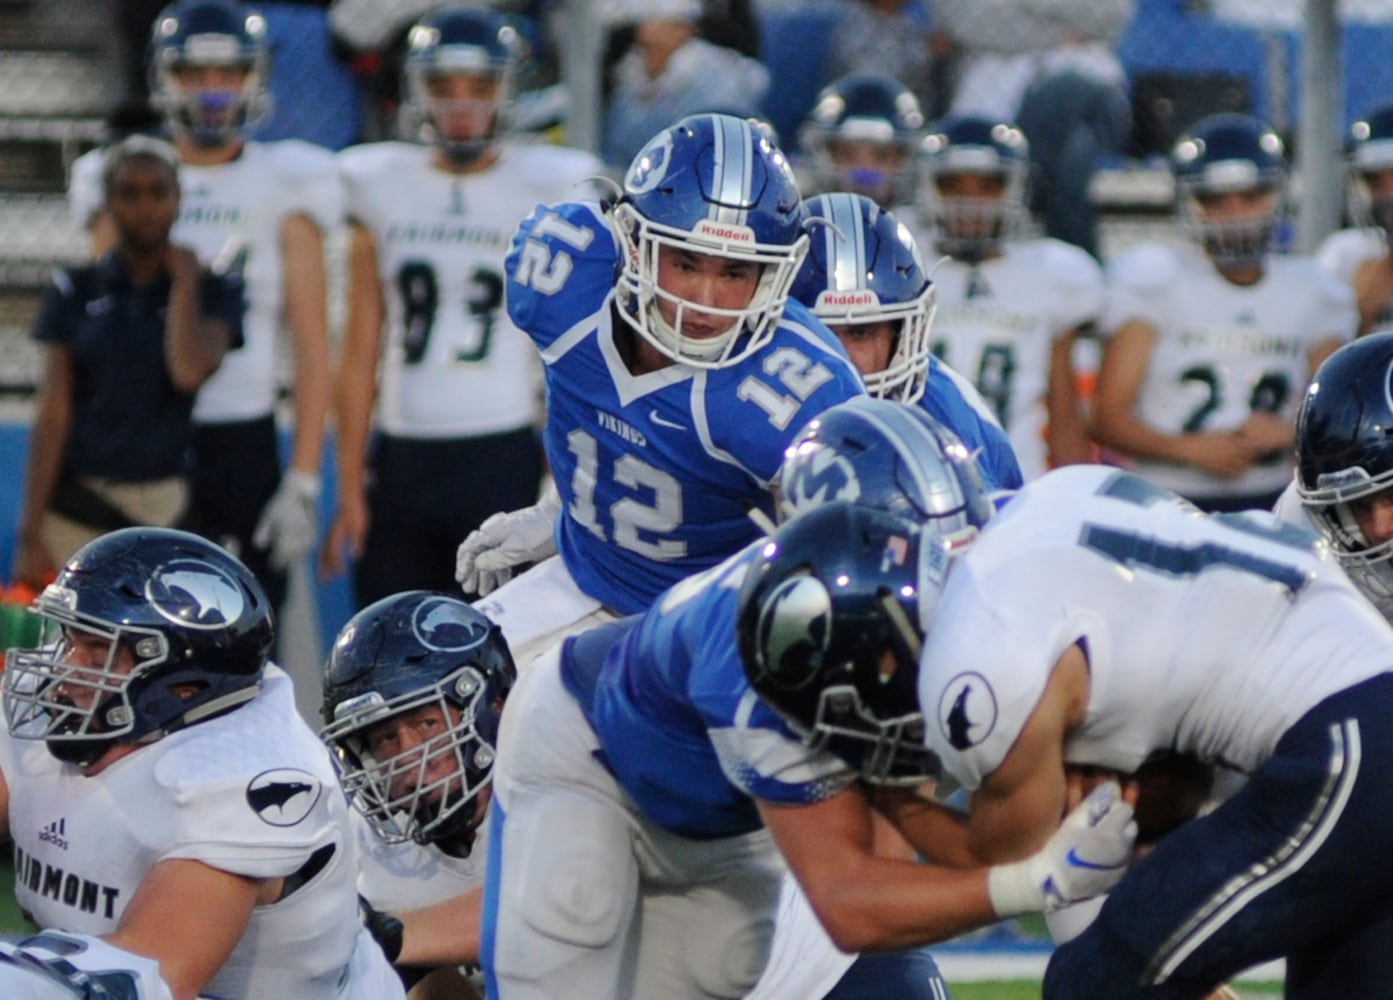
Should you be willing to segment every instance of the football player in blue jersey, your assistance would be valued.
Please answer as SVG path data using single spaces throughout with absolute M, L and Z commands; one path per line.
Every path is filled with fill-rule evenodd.
M 858 374 L 829 330 L 787 295 L 807 248 L 799 191 L 785 156 L 758 124 L 725 114 L 692 115 L 654 137 L 632 162 L 617 206 L 578 202 L 539 207 L 519 228 L 506 262 L 506 301 L 510 317 L 535 342 L 544 362 L 548 410 L 544 444 L 557 491 L 554 501 L 487 521 L 460 546 L 458 576 L 467 592 L 487 592 L 517 564 L 559 549 L 560 559 L 545 562 L 478 605 L 503 628 L 519 664 L 582 624 L 642 610 L 670 585 L 715 564 L 757 536 L 747 510 L 773 511 L 767 489 L 789 441 L 812 415 L 863 391 Z
M 666 591 L 648 613 L 572 637 L 534 662 L 514 689 L 500 729 L 490 836 L 495 846 L 485 891 L 482 954 L 490 994 L 504 999 L 559 996 L 744 997 L 758 979 L 768 953 L 784 867 L 774 843 L 826 842 L 839 848 L 793 870 L 834 943 L 845 951 L 903 948 L 930 941 L 1009 915 L 1040 910 L 1105 890 L 1121 874 L 1131 846 L 1130 810 L 1108 786 L 1071 817 L 1039 855 L 994 869 L 955 870 L 876 856 L 871 845 L 872 802 L 882 805 L 917 850 L 941 860 L 970 865 L 956 816 L 893 789 L 930 780 L 938 764 L 924 749 L 922 714 L 881 715 L 877 703 L 831 698 L 816 730 L 797 731 L 754 691 L 741 662 L 815 651 L 828 670 L 878 671 L 888 686 L 913 665 L 932 607 L 919 604 L 919 593 L 932 594 L 955 549 L 973 539 L 991 510 L 965 447 L 950 443 L 919 468 L 923 479 L 900 478 L 883 462 L 868 463 L 861 501 L 889 503 L 908 488 L 937 530 L 930 535 L 902 516 L 834 501 L 797 515 L 769 542 L 755 543 L 722 564 Z M 820 616 L 801 591 L 770 595 L 762 585 L 768 566 L 790 558 L 805 560 L 808 576 L 857 596 L 856 613 Z M 785 550 L 779 540 L 796 528 L 801 547 Z M 1075 850 L 1096 863 L 1083 869 L 1066 860 Z M 1012 886 L 1010 895 L 989 892 L 989 882 Z
M 864 194 L 832 193 L 810 198 L 806 204 L 811 243 L 790 295 L 807 306 L 833 330 L 860 371 L 870 394 L 920 405 L 931 415 L 953 429 L 978 455 L 984 473 L 1004 489 L 1022 485 L 1022 474 L 1007 436 L 974 385 L 932 355 L 929 337 L 937 296 L 912 233 L 890 213 Z

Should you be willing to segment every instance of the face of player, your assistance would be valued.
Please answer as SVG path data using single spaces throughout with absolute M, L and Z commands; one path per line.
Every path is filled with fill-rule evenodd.
M 458 767 L 453 740 L 447 738 L 452 728 L 458 724 L 458 709 L 433 702 L 373 725 L 366 734 L 368 748 L 380 764 L 391 762 L 391 794 L 394 798 L 412 795 L 416 787 L 440 784 L 429 791 L 425 797 L 428 801 L 437 801 L 445 791 L 445 781 Z
M 1217 223 L 1258 221 L 1271 214 L 1276 208 L 1276 193 L 1266 189 L 1252 189 L 1250 190 L 1198 195 L 1197 200 L 1200 211 L 1205 221 Z
M 1393 539 L 1393 488 L 1369 495 L 1350 502 L 1349 507 L 1366 541 L 1372 546 L 1381 545 Z
M 436 129 L 445 140 L 452 142 L 471 142 L 487 138 L 492 133 L 501 84 L 494 76 L 456 73 L 434 75 L 426 84 L 431 116 Z
M 213 129 L 231 126 L 239 112 L 239 98 L 250 76 L 250 70 L 247 66 L 225 65 L 185 65 L 174 70 L 174 77 L 180 90 L 189 104 L 200 126 Z
M 685 337 L 700 340 L 720 335 L 730 329 L 737 320 L 728 315 L 702 311 L 704 307 L 719 310 L 740 310 L 749 306 L 757 289 L 762 267 L 756 263 L 696 252 L 664 244 L 659 248 L 657 284 L 667 295 L 658 297 L 658 307 L 664 320 Z M 668 295 L 684 300 L 680 303 L 671 300 Z
M 953 230 L 952 235 L 964 239 L 991 239 L 997 236 L 1000 223 L 1000 205 L 1005 196 L 1006 180 L 1000 176 L 963 173 L 945 175 L 937 179 L 936 184 L 940 198 L 955 205 L 954 211 L 948 213 L 948 223 Z M 974 203 L 981 206 L 979 211 L 969 211 L 967 206 Z
M 63 628 L 59 660 L 66 669 L 55 690 L 56 699 L 84 712 L 90 712 L 98 701 L 112 686 L 112 675 L 125 676 L 134 668 L 135 658 L 129 647 L 108 636 L 90 632 L 71 626 Z
M 831 326 L 859 372 L 864 376 L 877 374 L 888 368 L 893 352 L 899 325 L 894 321 L 883 320 L 875 322 L 859 324 L 840 324 Z
M 177 216 L 180 198 L 177 177 L 167 165 L 149 157 L 132 157 L 117 169 L 107 196 L 107 204 L 121 244 L 130 249 L 142 252 L 155 251 L 168 244 L 171 230 Z
M 843 190 L 871 198 L 883 207 L 892 207 L 889 203 L 892 199 L 895 178 L 904 165 L 906 151 L 901 146 L 876 142 L 839 140 L 832 143 L 830 149 L 832 160 Z

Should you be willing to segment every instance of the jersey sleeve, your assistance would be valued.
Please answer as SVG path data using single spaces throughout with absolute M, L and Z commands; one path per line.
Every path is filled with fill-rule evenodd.
M 322 230 L 334 229 L 343 222 L 345 206 L 343 184 L 334 154 L 310 143 L 289 139 L 268 143 L 276 152 L 278 172 L 285 186 L 286 194 L 283 208 L 285 215 L 304 214 Z
M 573 326 L 599 310 L 613 286 L 619 264 L 618 248 L 600 204 L 589 202 L 570 202 L 539 206 L 517 227 L 505 262 L 507 311 L 514 324 L 530 336 L 539 350 L 543 350 Z
M 1104 283 L 1102 268 L 1088 253 L 1077 247 L 1060 241 L 1048 240 L 1044 249 L 1043 270 L 1052 292 L 1049 318 L 1052 333 L 1056 336 L 1100 319 L 1104 306 Z
M 1323 270 L 1348 284 L 1352 282 L 1357 271 L 1367 261 L 1376 259 L 1384 253 L 1382 242 L 1373 232 L 1361 229 L 1347 229 L 1333 233 L 1323 241 L 1316 254 L 1317 263 Z
M 1318 325 L 1312 330 L 1310 343 L 1314 346 L 1326 340 L 1333 338 L 1343 341 L 1352 340 L 1358 331 L 1360 320 L 1357 303 L 1352 284 L 1323 269 L 1317 268 L 1317 290 L 1320 300 L 1318 312 Z
M 732 724 L 711 729 L 709 733 L 723 772 L 731 783 L 752 798 L 783 805 L 805 805 L 817 803 L 838 793 L 853 783 L 857 776 L 849 766 L 829 752 L 812 750 L 791 733 L 781 719 L 752 692 L 748 691 Z
M 75 297 L 74 276 L 70 270 L 56 269 L 45 291 L 39 312 L 32 331 L 32 338 L 41 343 L 61 346 L 70 343 L 74 332 L 73 315 Z
M 1177 271 L 1177 264 L 1171 249 L 1158 245 L 1143 245 L 1118 257 L 1110 264 L 1107 274 L 1107 289 L 1100 322 L 1100 337 L 1108 338 L 1129 322 L 1143 322 L 1161 329 L 1169 309 L 1165 294 Z
M 977 389 L 962 375 L 935 358 L 931 358 L 928 384 L 920 402 L 926 412 L 955 433 L 972 452 L 988 488 L 992 490 L 1015 490 L 1023 484 L 1023 474 L 1008 437 L 988 408 Z

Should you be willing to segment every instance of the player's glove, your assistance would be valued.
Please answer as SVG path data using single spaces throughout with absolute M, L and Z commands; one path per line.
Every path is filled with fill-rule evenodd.
M 1137 833 L 1131 807 L 1121 800 L 1121 792 L 1117 782 L 1108 782 L 1098 785 L 1065 819 L 1061 826 L 1039 852 L 1023 861 L 991 867 L 987 880 L 991 903 L 999 918 L 1029 913 L 1051 912 L 1063 906 L 1107 892 L 1123 876 L 1130 861 Z
M 457 551 L 456 579 L 465 593 L 486 595 L 509 581 L 516 566 L 539 561 L 556 553 L 554 534 L 556 518 L 561 511 L 562 502 L 554 487 L 550 485 L 537 504 L 514 511 L 499 513 L 488 518 L 461 543 Z
M 317 476 L 287 469 L 276 492 L 268 502 L 256 525 L 252 541 L 257 548 L 269 550 L 269 558 L 272 568 L 285 571 L 305 556 L 314 546 L 318 533 L 317 505 L 321 484 Z

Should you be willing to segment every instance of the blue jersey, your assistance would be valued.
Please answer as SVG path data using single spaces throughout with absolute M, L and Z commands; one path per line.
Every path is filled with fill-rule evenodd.
M 755 505 L 773 514 L 767 487 L 782 461 L 784 449 L 806 422 L 827 407 L 863 392 L 858 374 L 830 331 L 805 308 L 790 302 L 771 342 L 749 359 L 727 368 L 705 370 L 678 363 L 636 377 L 630 371 L 615 340 L 616 323 L 628 330 L 613 304 L 613 286 L 619 263 L 618 248 L 599 204 L 569 203 L 537 209 L 516 232 L 506 263 L 508 314 L 539 348 L 545 368 L 548 417 L 543 443 L 564 507 L 557 526 L 557 546 L 573 579 L 585 593 L 620 613 L 640 612 L 671 584 L 715 565 L 759 534 L 745 512 Z
M 652 821 L 679 835 L 703 839 L 742 835 L 762 825 L 753 799 L 785 804 L 812 804 L 846 788 L 857 776 L 846 764 L 826 751 L 809 750 L 749 686 L 739 658 L 735 632 L 740 584 L 759 551 L 758 542 L 714 568 L 667 591 L 647 613 L 570 638 L 563 649 L 561 671 L 567 687 L 579 702 L 601 745 L 606 765 L 633 800 Z
M 995 420 L 977 390 L 961 375 L 931 355 L 928 379 L 920 404 L 927 413 L 954 432 L 973 453 L 988 488 L 992 490 L 1015 490 L 1023 486 L 1023 476 L 1013 449 L 1005 432 Z

